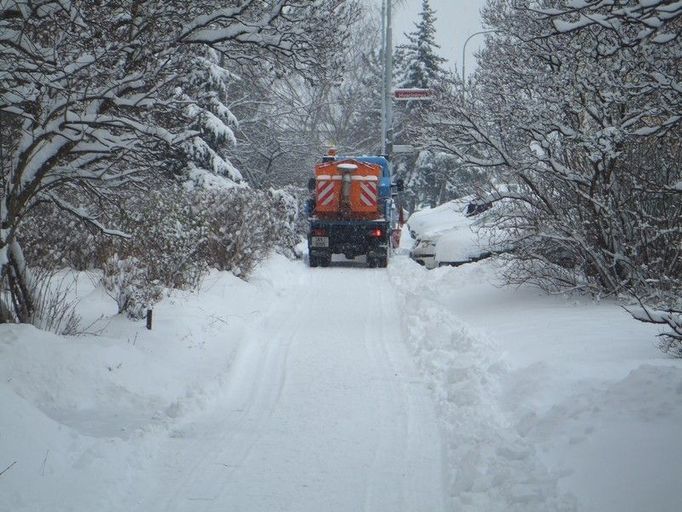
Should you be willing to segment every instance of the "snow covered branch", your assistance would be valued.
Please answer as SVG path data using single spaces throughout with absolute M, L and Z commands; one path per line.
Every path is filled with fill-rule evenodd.
M 611 0 L 570 0 L 562 6 L 550 9 L 542 8 L 527 9 L 551 21 L 555 31 L 562 33 L 568 33 L 594 26 L 600 27 L 618 33 L 623 44 L 631 45 L 649 42 L 656 44 L 665 44 L 678 37 L 680 27 L 676 22 L 682 15 L 682 3 L 675 0 L 633 0 L 626 2 Z
M 680 179 L 682 99 L 679 73 L 681 2 L 644 1 L 573 0 L 552 3 L 553 9 L 532 7 L 550 2 L 493 2 L 482 12 L 489 29 L 475 78 L 464 88 L 454 82 L 425 119 L 420 145 L 455 155 L 467 168 L 482 169 L 490 176 L 491 194 L 480 193 L 480 201 L 498 203 L 492 211 L 513 241 L 515 252 L 509 275 L 513 282 L 532 281 L 550 289 L 581 288 L 603 296 L 660 291 L 659 310 L 671 310 L 682 286 L 682 202 L 678 193 Z M 558 21 L 574 24 L 557 28 Z M 658 37 L 667 32 L 675 37 Z
M 671 330 L 658 335 L 662 338 L 660 349 L 664 352 L 676 357 L 682 357 L 682 309 L 660 309 L 648 306 L 641 301 L 638 306 L 630 306 L 625 308 L 635 319 L 645 323 L 667 326 Z
M 219 9 L 197 17 L 184 25 L 178 36 L 178 40 L 183 43 L 207 44 L 223 53 L 227 58 L 239 61 L 262 58 L 268 60 L 272 66 L 282 71 L 288 67 L 304 74 L 311 79 L 322 74 L 337 74 L 341 61 L 339 49 L 345 47 L 349 26 L 357 20 L 360 12 L 356 0 L 277 0 L 268 4 L 253 0 L 246 0 L 237 6 Z

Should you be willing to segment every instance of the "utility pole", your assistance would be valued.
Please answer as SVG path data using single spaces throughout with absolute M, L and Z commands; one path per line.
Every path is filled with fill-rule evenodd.
M 389 160 L 390 159 L 393 147 L 393 125 L 392 99 L 391 95 L 393 58 L 392 43 L 392 0 L 383 0 L 382 7 L 382 29 L 384 76 L 382 111 L 382 140 L 383 152 Z
M 386 99 L 387 101 L 385 84 L 386 40 L 386 0 L 382 0 L 381 9 L 381 37 L 380 60 L 382 67 L 382 90 L 381 99 L 382 103 L 381 108 L 381 149 L 382 155 L 386 150 L 386 120 L 387 114 Z

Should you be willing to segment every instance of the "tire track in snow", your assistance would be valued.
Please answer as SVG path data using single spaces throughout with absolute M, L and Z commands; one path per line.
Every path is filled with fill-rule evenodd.
M 217 402 L 224 412 L 217 421 L 210 421 L 197 432 L 192 433 L 197 438 L 182 451 L 181 459 L 194 457 L 190 471 L 181 471 L 173 493 L 159 510 L 168 511 L 205 511 L 220 500 L 224 480 L 234 474 L 247 458 L 260 433 L 263 424 L 272 412 L 280 397 L 286 377 L 286 361 L 290 345 L 296 333 L 296 326 L 301 317 L 302 301 L 294 300 L 295 309 L 283 325 L 282 333 L 291 333 L 282 341 L 278 338 L 267 340 L 258 337 L 258 330 L 254 328 L 243 344 L 229 369 L 229 378 L 221 398 Z M 272 305 L 262 316 L 263 322 L 274 315 Z M 192 426 L 202 421 L 196 417 L 193 423 L 187 426 L 191 432 Z M 180 471 L 185 464 L 178 460 Z M 211 442 L 206 444 L 206 438 L 212 438 Z
M 300 329 L 302 320 L 303 302 L 300 298 L 302 291 L 297 289 L 296 309 L 290 314 L 285 317 L 286 321 L 282 322 L 283 341 L 278 343 L 279 337 L 271 342 L 267 342 L 268 350 L 267 360 L 259 374 L 263 381 L 270 380 L 270 385 L 261 386 L 261 393 L 257 394 L 253 404 L 249 407 L 252 411 L 255 404 L 256 416 L 248 433 L 247 439 L 235 440 L 223 451 L 224 456 L 230 455 L 236 448 L 243 447 L 244 453 L 238 457 L 238 461 L 232 465 L 228 473 L 220 473 L 215 480 L 219 490 L 214 501 L 218 504 L 222 502 L 221 498 L 224 494 L 223 481 L 234 475 L 248 459 L 255 444 L 261 435 L 266 422 L 271 418 L 281 398 L 287 377 L 287 367 L 290 350 Z
M 400 429 L 398 433 L 402 462 L 398 471 L 403 480 L 399 501 L 392 504 L 395 510 L 445 510 L 445 493 L 433 494 L 432 481 L 447 482 L 438 420 L 431 393 L 419 373 L 415 363 L 408 352 L 400 319 L 401 312 L 395 290 L 390 282 L 377 287 L 379 298 L 375 303 L 375 309 L 386 316 L 386 312 L 395 312 L 389 322 L 381 322 L 379 326 L 379 336 L 373 346 L 375 359 L 383 369 L 386 381 L 391 383 L 392 394 L 399 404 Z M 387 274 L 384 270 L 378 274 L 384 281 L 389 282 Z M 413 471 L 414 467 L 429 468 L 429 471 Z M 387 446 L 387 450 L 395 450 L 395 446 Z M 394 463 L 388 456 L 385 460 Z
M 405 475 L 407 469 L 401 464 L 397 468 L 394 463 L 404 461 L 406 457 L 406 446 L 405 442 L 406 430 L 405 410 L 406 402 L 398 386 L 399 376 L 386 351 L 385 326 L 386 320 L 389 320 L 385 306 L 383 286 L 379 284 L 377 273 L 383 271 L 372 271 L 370 286 L 377 291 L 379 300 L 371 301 L 364 333 L 365 346 L 374 364 L 382 373 L 374 377 L 385 385 L 384 391 L 389 394 L 391 400 L 384 400 L 398 405 L 399 414 L 393 417 L 397 428 L 399 443 L 396 445 L 391 443 L 392 439 L 387 436 L 380 436 L 379 441 L 374 447 L 370 475 L 372 479 L 366 484 L 364 510 L 376 510 L 382 507 L 389 507 L 393 510 L 404 510 L 404 487 L 400 487 L 397 493 L 389 494 L 392 477 Z M 379 413 L 382 417 L 388 413 L 382 399 L 379 403 Z M 396 475 L 385 475 L 382 471 L 388 465 Z M 400 457 L 394 457 L 397 451 Z
M 284 278 L 289 284 L 283 296 L 274 299 L 233 362 L 224 392 L 215 401 L 216 407 L 184 426 L 192 439 L 178 439 L 175 451 L 168 459 L 170 495 L 143 510 L 214 512 L 326 511 L 405 512 L 443 510 L 443 485 L 440 438 L 432 401 L 404 347 L 398 309 L 386 271 L 351 268 L 308 269 L 301 266 L 291 270 L 298 279 Z

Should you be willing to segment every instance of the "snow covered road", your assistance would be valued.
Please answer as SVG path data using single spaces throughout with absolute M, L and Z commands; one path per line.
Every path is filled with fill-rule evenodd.
M 289 275 L 286 287 L 250 325 L 229 372 L 229 378 L 213 408 L 177 427 L 158 465 L 158 487 L 152 489 L 140 509 L 166 511 L 386 511 L 443 510 L 444 491 L 442 448 L 433 403 L 426 385 L 419 378 L 402 338 L 398 306 L 386 271 L 343 267 L 309 270 L 302 266 Z

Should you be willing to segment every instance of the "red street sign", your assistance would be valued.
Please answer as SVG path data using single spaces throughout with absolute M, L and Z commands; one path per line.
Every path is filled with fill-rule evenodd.
M 399 101 L 418 100 L 432 100 L 432 92 L 430 89 L 414 88 L 405 88 L 403 89 L 394 89 L 394 99 Z

